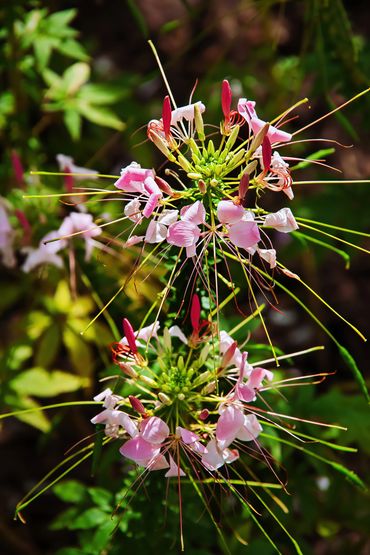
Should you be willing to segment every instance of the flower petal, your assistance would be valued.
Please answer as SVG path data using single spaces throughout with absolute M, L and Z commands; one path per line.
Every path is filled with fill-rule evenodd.
M 235 223 L 239 221 L 243 218 L 245 210 L 244 210 L 243 206 L 235 204 L 230 200 L 223 200 L 218 203 L 217 209 L 217 216 L 219 221 L 224 224 L 231 224 Z
M 143 420 L 140 427 L 140 434 L 142 438 L 149 442 L 153 444 L 161 444 L 168 436 L 170 432 L 168 426 L 161 418 L 154 416 L 148 418 Z
M 246 249 L 253 246 L 260 241 L 260 235 L 258 227 L 255 222 L 247 221 L 241 221 L 231 225 L 229 229 L 229 239 L 235 246 L 240 247 Z
M 230 405 L 223 411 L 218 420 L 216 428 L 216 436 L 219 445 L 221 449 L 229 446 L 236 437 L 240 429 L 243 425 L 244 421 L 244 416 L 242 411 L 234 406 Z

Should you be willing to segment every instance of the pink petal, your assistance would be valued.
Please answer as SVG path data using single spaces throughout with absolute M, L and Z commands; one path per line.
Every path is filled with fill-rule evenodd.
M 290 209 L 286 207 L 275 213 L 271 213 L 266 216 L 265 221 L 265 225 L 273 228 L 280 232 L 287 233 L 298 229 L 298 225 Z
M 191 258 L 195 256 L 196 256 L 196 246 L 195 244 L 187 247 L 186 248 L 186 254 L 187 258 Z
M 197 294 L 194 294 L 192 298 L 191 306 L 190 311 L 190 316 L 192 327 L 194 332 L 197 333 L 199 332 L 200 322 L 200 310 L 201 312 L 200 302 L 199 298 Z
M 198 227 L 193 223 L 189 221 L 178 221 L 169 226 L 167 236 L 167 243 L 180 247 L 188 247 L 193 246 L 196 242 L 200 235 L 200 231 Z
M 169 467 L 169 464 L 166 459 L 162 454 L 160 454 L 155 457 L 148 463 L 147 468 L 150 471 L 161 470 L 165 469 Z
M 142 213 L 144 217 L 149 218 L 152 214 L 155 209 L 158 205 L 161 198 L 162 198 L 162 193 L 158 194 L 154 193 L 149 196 L 149 197 L 148 201 L 146 203 Z
M 231 464 L 232 463 L 239 458 L 239 451 L 236 449 L 229 449 L 227 448 L 223 450 L 223 454 L 224 460 L 227 464 Z
M 201 461 L 203 465 L 207 468 L 212 471 L 216 470 L 221 467 L 225 463 L 222 451 L 218 446 L 216 441 L 217 440 L 213 439 L 208 442 L 206 446 L 206 453 L 203 454 Z
M 255 135 L 263 128 L 266 122 L 257 117 L 255 109 L 255 102 L 243 98 L 238 101 L 238 111 L 244 118 Z M 287 142 L 291 140 L 292 135 L 286 132 L 282 131 L 271 125 L 270 126 L 267 135 L 271 143 L 283 142 Z
M 123 444 L 119 450 L 122 455 L 132 460 L 141 466 L 146 466 L 155 456 L 159 455 L 160 451 L 160 447 L 152 444 L 147 441 L 140 436 L 136 436 Z
M 199 436 L 193 432 L 179 426 L 176 429 L 176 434 L 181 436 L 182 441 L 186 444 L 190 444 L 199 441 Z
M 216 430 L 216 437 L 218 441 L 219 445 L 222 449 L 229 446 L 236 437 L 240 428 L 243 426 L 244 418 L 243 412 L 239 409 L 230 404 L 223 412 L 220 416 L 217 423 Z
M 133 353 L 137 353 L 138 352 L 136 342 L 135 334 L 131 324 L 127 318 L 123 318 L 123 322 L 122 320 L 124 334 L 127 340 L 127 343 Z
M 179 107 L 172 111 L 171 118 L 171 125 L 176 125 L 180 120 L 184 119 L 189 122 L 194 120 L 194 108 L 195 104 L 189 104 L 185 106 Z M 205 112 L 205 107 L 202 102 L 198 101 L 197 104 L 201 113 Z
M 237 434 L 237 438 L 243 441 L 251 441 L 256 439 L 262 430 L 262 427 L 259 422 L 257 418 L 254 414 L 249 414 L 244 416 L 244 423 Z
M 168 226 L 176 222 L 178 217 L 178 210 L 168 210 L 164 209 L 158 217 L 158 222 L 167 226 Z
M 205 221 L 206 212 L 203 204 L 201 201 L 197 201 L 192 204 L 186 206 L 181 209 L 180 214 L 182 220 L 190 222 L 197 225 L 203 224 Z
M 140 429 L 140 434 L 142 438 L 149 442 L 153 444 L 161 444 L 168 436 L 170 432 L 168 427 L 166 423 L 162 419 L 158 417 L 152 416 L 142 421 Z
M 142 218 L 140 208 L 140 202 L 138 199 L 134 199 L 128 203 L 127 204 L 124 209 L 124 213 L 129 219 L 135 223 L 138 223 L 141 219 Z
M 149 195 L 153 194 L 157 194 L 161 196 L 162 198 L 162 193 L 152 176 L 150 176 L 145 179 L 144 184 L 145 192 Z
M 122 412 L 122 416 L 120 418 L 120 424 L 126 431 L 131 437 L 136 437 L 138 434 L 138 429 L 136 423 L 126 414 Z
M 231 200 L 223 200 L 218 203 L 217 209 L 217 216 L 219 221 L 224 224 L 234 224 L 242 219 L 245 211 L 243 206 L 234 204 Z
M 238 382 L 236 386 L 236 392 L 238 399 L 244 402 L 248 403 L 253 401 L 257 398 L 255 392 L 253 388 L 249 386 L 249 382 L 246 384 L 239 382 Z
M 145 242 L 151 244 L 155 243 L 159 243 L 165 240 L 167 235 L 167 227 L 155 220 L 151 220 L 148 226 L 145 237 Z
M 173 327 L 169 328 L 169 333 L 171 337 L 175 337 L 179 338 L 186 346 L 188 343 L 188 342 L 187 338 L 180 328 L 177 326 L 171 326 Z
M 172 114 L 171 105 L 170 99 L 168 95 L 164 98 L 162 112 L 162 114 L 163 129 L 164 129 L 166 140 L 170 136 L 171 114 Z
M 114 184 L 116 188 L 123 190 L 127 192 L 145 193 L 144 185 L 145 178 L 152 177 L 154 180 L 154 174 L 153 170 L 141 168 L 139 164 L 132 162 L 128 167 L 121 169 L 121 176 Z
M 276 250 L 274 249 L 257 249 L 259 254 L 261 258 L 268 262 L 270 269 L 272 269 L 276 267 Z
M 260 241 L 260 235 L 258 227 L 256 223 L 249 221 L 241 221 L 231 225 L 229 229 L 229 239 L 235 246 L 240 247 L 246 249 L 253 246 Z
M 186 475 L 184 471 L 176 464 L 171 455 L 169 455 L 169 459 L 170 467 L 166 474 L 165 475 L 166 478 L 173 477 L 182 477 Z
M 223 114 L 226 118 L 229 116 L 230 112 L 232 97 L 232 93 L 230 85 L 228 81 L 224 79 L 222 83 L 221 102 Z
M 266 377 L 270 382 L 273 378 L 273 374 L 272 372 L 260 367 L 258 367 L 253 369 L 249 376 L 248 383 L 249 386 L 253 388 L 260 388 L 262 384 L 262 382 Z

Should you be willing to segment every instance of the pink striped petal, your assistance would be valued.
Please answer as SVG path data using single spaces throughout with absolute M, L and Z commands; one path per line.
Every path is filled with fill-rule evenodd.
M 171 455 L 169 455 L 169 459 L 170 467 L 166 474 L 165 475 L 166 478 L 175 477 L 181 477 L 186 476 L 185 472 L 177 465 Z
M 147 441 L 140 436 L 136 436 L 123 444 L 119 451 L 123 456 L 132 460 L 136 463 L 141 466 L 147 466 L 153 458 L 159 455 L 160 451 L 160 447 L 152 444 Z
M 234 224 L 230 225 L 229 232 L 229 239 L 235 246 L 246 249 L 251 247 L 255 245 L 260 241 L 260 235 L 258 227 L 256 223 L 249 221 L 241 221 Z
M 256 439 L 262 430 L 262 427 L 259 422 L 257 418 L 254 414 L 249 414 L 244 416 L 244 422 L 237 435 L 237 438 L 243 441 L 251 441 Z
M 168 426 L 162 419 L 158 417 L 153 416 L 143 420 L 140 427 L 140 434 L 142 438 L 149 442 L 153 444 L 161 444 L 168 436 L 170 432 Z
M 218 420 L 216 428 L 216 436 L 219 445 L 222 449 L 229 446 L 233 442 L 236 437 L 238 433 L 240 428 L 243 426 L 244 418 L 243 412 L 239 409 L 232 405 L 230 405 L 223 411 Z
M 201 201 L 197 201 L 192 204 L 186 206 L 182 208 L 180 214 L 182 220 L 188 221 L 194 224 L 199 225 L 205 222 L 206 211 L 202 202 Z
M 227 224 L 233 224 L 239 221 L 243 218 L 245 210 L 244 210 L 243 206 L 234 204 L 231 200 L 223 200 L 218 203 L 217 209 L 217 216 L 220 223 Z
M 265 219 L 265 225 L 273 228 L 280 232 L 287 233 L 298 229 L 298 225 L 290 209 L 286 207 L 281 209 L 277 212 L 268 214 Z
M 196 225 L 190 221 L 185 221 L 181 220 L 174 223 L 169 226 L 167 236 L 167 243 L 180 247 L 189 247 L 195 245 L 196 242 L 200 235 L 200 230 L 197 225 Z

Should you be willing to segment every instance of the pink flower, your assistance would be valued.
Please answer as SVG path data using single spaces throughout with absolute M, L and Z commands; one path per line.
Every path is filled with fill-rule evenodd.
M 0 201 L 0 251 L 3 263 L 5 267 L 11 268 L 15 267 L 16 263 L 16 259 L 14 253 L 13 245 L 15 237 L 15 234 L 10 223 L 5 207 L 5 200 L 3 203 L 1 198 Z
M 140 466 L 146 467 L 150 470 L 159 469 L 156 463 L 159 463 L 159 468 L 165 468 L 163 459 L 160 451 L 163 443 L 169 434 L 169 429 L 166 423 L 158 417 L 153 416 L 145 419 L 141 422 L 139 431 L 137 435 L 123 444 L 120 449 L 120 453 L 127 458 L 131 459 Z
M 298 225 L 290 209 L 285 207 L 281 209 L 277 212 L 268 214 L 265 219 L 265 225 L 273 228 L 280 232 L 287 233 L 298 229 Z
M 241 409 L 231 404 L 224 409 L 219 418 L 216 429 L 216 435 L 218 446 L 222 449 L 227 447 L 236 439 L 243 441 L 251 441 L 257 438 L 262 429 L 262 428 L 254 414 L 245 415 Z
M 98 179 L 98 172 L 94 170 L 89 169 L 75 165 L 73 158 L 69 156 L 62 154 L 58 154 L 56 157 L 59 167 L 60 171 L 63 173 L 75 174 L 73 175 L 67 175 L 63 176 L 65 188 L 67 192 L 72 192 L 75 180 L 94 179 Z
M 206 451 L 202 457 L 202 464 L 207 468 L 212 471 L 216 470 L 222 466 L 226 463 L 230 464 L 239 458 L 239 454 L 236 449 L 220 448 L 220 447 L 216 439 L 211 439 L 206 446 Z
M 251 131 L 256 135 L 264 126 L 266 122 L 260 119 L 257 115 L 255 109 L 255 101 L 249 101 L 245 98 L 241 98 L 238 103 L 238 112 L 247 122 Z M 291 141 L 292 135 L 277 128 L 271 125 L 270 126 L 267 135 L 271 144 L 281 142 L 286 142 Z
M 199 436 L 193 432 L 179 426 L 176 429 L 176 435 L 181 438 L 182 442 L 186 445 L 193 451 L 201 454 L 206 452 L 206 448 L 199 440 Z
M 254 217 L 252 212 L 247 211 L 240 205 L 235 204 L 229 200 L 219 201 L 217 209 L 217 214 L 219 221 L 227 226 L 230 241 L 236 246 L 246 249 L 253 247 L 260 241 L 260 233 L 257 225 L 253 220 Z
M 257 251 L 261 258 L 268 262 L 270 269 L 272 269 L 276 267 L 276 250 L 274 249 L 262 249 L 258 248 Z
M 222 449 L 227 447 L 234 441 L 237 436 L 239 431 L 244 423 L 244 416 L 243 411 L 239 409 L 233 405 L 228 405 L 223 411 L 218 420 L 216 428 L 216 437 L 219 445 Z
M 63 268 L 63 259 L 56 253 L 67 246 L 67 241 L 63 239 L 59 239 L 60 235 L 58 231 L 51 231 L 42 238 L 37 249 L 26 247 L 22 249 L 22 252 L 26 253 L 27 256 L 21 268 L 25 272 L 27 273 L 31 271 L 36 267 L 40 265 L 47 264 L 53 265 L 59 268 Z
M 144 183 L 147 178 L 150 177 L 154 180 L 155 175 L 153 170 L 141 168 L 140 164 L 133 162 L 128 166 L 121 170 L 121 177 L 114 183 L 115 187 L 124 191 L 129 192 L 144 193 L 145 191 Z
M 141 166 L 135 162 L 132 162 L 128 167 L 121 169 L 121 176 L 114 184 L 117 188 L 130 193 L 137 193 L 147 198 L 142 213 L 144 217 L 149 218 L 158 205 L 163 194 L 155 181 L 155 174 L 153 170 L 141 168 Z M 132 211 L 134 208 L 137 214 L 138 211 L 138 207 L 137 203 L 135 205 L 131 205 L 126 215 L 133 216 Z
M 95 243 L 92 238 L 101 234 L 102 232 L 101 228 L 96 225 L 93 221 L 93 215 L 77 212 L 73 212 L 64 219 L 58 231 L 61 238 L 68 238 L 74 235 L 81 235 L 85 241 L 85 260 L 89 260 L 93 249 L 95 245 Z
M 167 238 L 167 243 L 180 247 L 186 247 L 186 252 L 188 257 L 195 256 L 196 252 L 196 244 L 200 236 L 201 232 L 199 225 L 205 222 L 205 209 L 201 201 L 196 201 L 196 202 L 183 208 L 180 213 L 180 220 L 170 225 L 168 229 Z
M 177 465 L 171 455 L 169 455 L 169 461 L 170 467 L 166 474 L 165 475 L 166 478 L 174 477 L 179 478 L 177 477 L 182 477 L 186 475 L 184 471 Z
M 247 249 L 255 246 L 260 240 L 260 235 L 258 227 L 256 223 L 251 221 L 240 221 L 229 226 L 229 238 L 232 243 L 237 247 Z
M 136 436 L 138 432 L 137 427 L 133 420 L 125 413 L 115 408 L 122 398 L 119 396 L 113 395 L 111 390 L 108 388 L 98 395 L 94 397 L 94 400 L 99 402 L 104 401 L 103 405 L 105 409 L 90 420 L 94 424 L 105 424 L 105 433 L 108 437 L 117 438 L 120 434 L 120 428 L 122 428 L 132 437 Z
M 129 345 L 128 340 L 126 336 L 126 330 L 130 336 L 131 345 L 134 341 L 136 352 L 137 352 L 136 346 L 142 347 L 143 343 L 139 340 L 141 340 L 146 344 L 152 337 L 157 338 L 157 334 L 160 327 L 160 323 L 156 320 L 154 323 L 149 325 L 142 328 L 138 331 L 132 332 L 134 336 L 131 336 L 131 332 L 127 326 L 124 330 L 125 336 L 119 342 L 124 345 Z M 132 330 L 131 324 L 129 324 L 131 329 Z M 123 319 L 126 320 L 128 323 L 128 319 Z
M 240 221 L 244 217 L 245 210 L 243 206 L 235 204 L 230 200 L 223 200 L 218 203 L 217 209 L 217 216 L 219 221 L 224 224 L 233 224 Z
M 269 371 L 262 368 L 255 368 L 251 370 L 248 376 L 248 379 L 246 383 L 243 382 L 243 376 L 242 374 L 236 385 L 236 395 L 239 400 L 247 403 L 252 402 L 256 400 L 256 391 L 262 386 L 262 382 L 266 377 L 270 382 L 273 378 L 273 373 Z
M 159 243 L 165 240 L 167 236 L 168 226 L 176 222 L 178 215 L 178 210 L 163 210 L 160 215 L 156 219 L 152 219 L 149 224 L 146 232 L 145 239 L 145 243 Z

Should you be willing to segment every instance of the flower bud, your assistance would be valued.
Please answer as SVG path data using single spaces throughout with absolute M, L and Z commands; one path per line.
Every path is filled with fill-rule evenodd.
M 173 191 L 169 184 L 163 179 L 157 176 L 155 176 L 154 180 L 158 186 L 160 190 L 170 196 L 173 196 Z
M 178 157 L 178 162 L 183 169 L 187 172 L 191 172 L 193 168 L 190 162 L 181 154 L 179 154 Z
M 202 142 L 205 140 L 204 128 L 203 119 L 201 113 L 200 108 L 198 104 L 194 104 L 194 113 L 195 125 L 199 140 Z
M 210 414 L 208 409 L 204 409 L 198 414 L 198 418 L 202 421 L 204 421 L 208 418 L 209 414 Z
M 225 145 L 225 150 L 230 151 L 232 147 L 233 147 L 235 143 L 239 133 L 240 127 L 239 125 L 236 125 L 233 129 Z
M 163 392 L 159 392 L 158 395 L 158 397 L 162 404 L 168 405 L 168 406 L 172 404 L 172 400 L 164 393 Z
M 140 379 L 144 384 L 149 386 L 150 387 L 156 388 L 158 387 L 156 382 L 153 379 L 148 377 L 144 375 L 142 375 L 141 374 Z
M 200 191 L 203 195 L 205 194 L 207 189 L 206 186 L 205 182 L 201 179 L 198 182 L 198 187 Z
M 129 400 L 132 407 L 135 411 L 144 416 L 145 414 L 146 416 L 146 411 L 144 406 L 139 399 L 131 395 L 129 395 Z
M 201 392 L 203 394 L 207 394 L 211 393 L 215 390 L 216 386 L 216 382 L 217 381 L 213 380 L 204 387 Z
M 248 151 L 247 155 L 247 159 L 249 159 L 257 149 L 262 144 L 263 140 L 267 134 L 268 131 L 270 126 L 267 122 L 259 131 L 255 136 Z
M 122 362 L 118 362 L 118 365 L 123 372 L 125 374 L 130 377 L 134 379 L 137 379 L 139 376 L 137 372 L 128 364 Z

